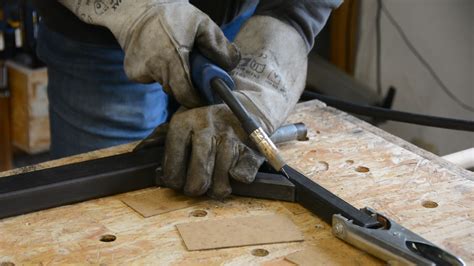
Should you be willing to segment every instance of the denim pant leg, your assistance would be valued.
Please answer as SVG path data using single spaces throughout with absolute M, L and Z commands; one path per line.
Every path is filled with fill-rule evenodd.
M 45 62 L 48 68 L 48 90 L 51 130 L 51 153 L 53 157 L 62 157 L 129 142 L 144 138 L 156 127 L 166 121 L 168 117 L 168 98 L 159 84 L 140 84 L 129 81 L 123 70 L 123 61 L 124 55 L 120 47 L 106 47 L 73 41 L 57 33 L 50 30 L 42 24 L 39 31 L 37 52 L 39 57 Z

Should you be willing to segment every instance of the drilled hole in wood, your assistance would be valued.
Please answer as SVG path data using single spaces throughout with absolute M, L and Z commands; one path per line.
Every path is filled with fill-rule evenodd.
M 6 261 L 2 262 L 0 262 L 0 266 L 14 266 L 16 265 L 12 262 Z
M 346 164 L 350 165 L 354 164 L 354 160 L 346 160 L 346 162 L 345 160 Z
M 359 166 L 354 170 L 361 173 L 365 173 L 370 171 L 371 170 L 367 167 L 361 166 Z
M 317 168 L 318 172 L 327 171 L 329 168 L 329 164 L 327 162 L 323 161 L 318 161 L 317 166 Z
M 251 251 L 251 253 L 253 256 L 262 257 L 267 256 L 269 253 L 269 251 L 265 249 L 255 249 Z
M 422 202 L 422 206 L 426 208 L 434 208 L 438 207 L 438 203 L 437 203 L 433 201 L 427 200 Z
M 203 217 L 207 215 L 207 211 L 203 210 L 195 210 L 191 212 L 191 216 L 196 217 Z
M 116 236 L 115 235 L 107 234 L 106 235 L 102 235 L 100 239 L 100 241 L 105 242 L 112 242 L 116 240 Z

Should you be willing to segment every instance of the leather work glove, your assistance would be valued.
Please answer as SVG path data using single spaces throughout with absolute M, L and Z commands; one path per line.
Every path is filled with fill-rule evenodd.
M 223 104 L 191 109 L 175 114 L 170 121 L 165 144 L 165 156 L 163 166 L 164 173 L 160 183 L 177 190 L 181 190 L 188 195 L 201 195 L 207 192 L 209 196 L 220 199 L 228 196 L 231 192 L 229 177 L 241 182 L 248 183 L 252 182 L 264 158 L 250 147 L 251 143 L 236 117 L 232 113 L 228 107 Z
M 179 190 L 183 190 L 186 195 L 201 195 L 207 192 L 212 197 L 220 199 L 231 194 L 230 178 L 247 183 L 251 183 L 264 160 L 260 154 L 251 148 L 251 144 L 241 125 L 226 105 L 217 105 L 192 109 L 175 114 L 170 121 L 165 146 L 165 157 L 161 182 L 167 186 Z M 308 49 L 303 39 L 293 27 L 269 16 L 257 16 L 250 19 L 244 26 L 236 38 L 236 44 L 240 47 L 243 57 L 236 69 L 230 72 L 236 84 L 235 94 L 247 109 L 262 125 L 269 135 L 283 123 L 295 105 L 305 85 Z
M 82 20 L 87 23 L 107 27 L 113 34 L 125 52 L 124 68 L 127 75 L 130 79 L 142 83 L 159 82 L 167 93 L 172 96 L 182 105 L 189 108 L 200 106 L 204 104 L 192 85 L 188 60 L 189 53 L 195 47 L 204 55 L 224 69 L 229 70 L 234 68 L 239 61 L 240 55 L 238 49 L 226 39 L 220 28 L 205 14 L 184 0 L 93 0 L 58 0 Z

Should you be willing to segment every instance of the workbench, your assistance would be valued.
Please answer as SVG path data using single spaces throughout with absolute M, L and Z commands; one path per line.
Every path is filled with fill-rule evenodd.
M 123 197 L 163 188 L 151 188 L 0 220 L 0 262 L 51 264 L 76 263 L 113 264 L 133 262 L 137 264 L 210 265 L 224 264 L 237 265 L 257 264 L 274 265 L 291 265 L 284 257 L 297 251 L 309 249 L 315 252 L 314 264 L 365 265 L 377 265 L 383 262 L 345 243 L 332 235 L 330 226 L 297 204 L 232 196 L 226 201 L 204 200 L 188 208 L 144 218 L 121 201 Z M 326 106 L 317 100 L 298 105 L 287 122 L 304 122 L 309 129 L 309 141 L 289 142 L 279 146 L 289 164 L 348 202 L 359 208 L 367 206 L 383 213 L 402 225 L 463 259 L 468 265 L 474 263 L 474 174 L 343 112 Z M 304 234 L 305 241 L 200 251 L 187 251 L 175 225 L 186 222 L 242 216 L 257 216 L 276 213 L 281 214 L 290 218 Z M 4 176 L 117 154 L 131 150 L 136 143 L 124 145 L 1 173 L 0 176 Z M 115 242 L 100 242 L 104 235 L 116 236 Z

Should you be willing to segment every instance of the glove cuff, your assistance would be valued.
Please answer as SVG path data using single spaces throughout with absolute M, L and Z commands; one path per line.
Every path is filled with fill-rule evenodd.
M 308 50 L 304 40 L 295 28 L 275 18 L 267 16 L 254 16 L 247 22 L 237 36 L 235 42 L 241 48 L 242 58 L 238 66 L 231 73 L 236 84 L 235 94 L 253 115 L 261 121 L 265 130 L 270 134 L 284 122 L 296 104 L 305 86 L 307 67 L 307 56 Z

